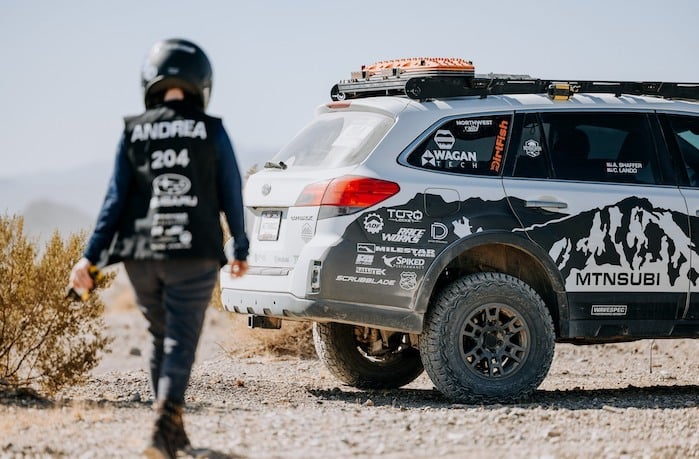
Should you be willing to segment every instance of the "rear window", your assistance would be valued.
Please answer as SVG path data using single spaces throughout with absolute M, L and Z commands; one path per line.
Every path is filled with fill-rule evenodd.
M 274 162 L 282 162 L 289 167 L 298 166 L 325 168 L 332 167 L 341 167 L 358 164 L 366 158 L 393 124 L 393 119 L 384 115 L 376 113 L 346 111 L 322 114 L 316 118 L 308 125 L 288 144 L 273 158 Z

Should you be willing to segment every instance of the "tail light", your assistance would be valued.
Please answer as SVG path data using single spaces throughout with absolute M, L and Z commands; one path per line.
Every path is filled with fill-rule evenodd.
M 296 202 L 295 206 L 320 206 L 319 218 L 326 218 L 334 216 L 351 214 L 375 205 L 399 192 L 400 188 L 397 183 L 374 178 L 355 176 L 345 176 L 308 185 L 302 192 Z

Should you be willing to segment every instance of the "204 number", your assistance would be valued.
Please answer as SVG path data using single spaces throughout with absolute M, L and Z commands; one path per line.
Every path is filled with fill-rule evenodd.
M 187 148 L 185 148 L 178 153 L 172 149 L 154 151 L 151 155 L 151 169 L 156 170 L 156 169 L 169 168 L 176 166 L 186 167 L 190 161 Z

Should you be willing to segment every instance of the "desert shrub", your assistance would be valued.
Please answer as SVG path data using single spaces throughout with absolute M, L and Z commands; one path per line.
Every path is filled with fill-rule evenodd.
M 111 340 L 103 335 L 104 325 L 101 316 L 104 306 L 97 295 L 91 295 L 85 303 L 66 300 L 66 285 L 72 265 L 80 258 L 85 239 L 85 234 L 72 235 L 65 242 L 56 232 L 40 253 L 35 242 L 27 239 L 23 232 L 23 217 L 3 215 L 0 219 L 0 307 L 0 389 L 32 388 L 51 395 L 65 386 L 81 382 L 98 363 L 100 353 Z M 103 286 L 110 282 L 108 278 L 103 282 Z

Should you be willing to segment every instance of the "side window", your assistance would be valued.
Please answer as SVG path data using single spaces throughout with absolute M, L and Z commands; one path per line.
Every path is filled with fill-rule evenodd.
M 511 124 L 511 115 L 496 115 L 495 116 L 467 117 L 450 120 L 440 126 L 434 131 L 414 150 L 407 157 L 408 164 L 424 169 L 461 174 L 489 176 L 496 176 L 500 174 Z
M 686 169 L 690 186 L 695 187 L 699 187 L 699 117 L 673 115 L 669 115 L 668 118 Z
M 551 157 L 555 177 L 572 180 L 597 181 L 618 183 L 651 184 L 661 183 L 654 143 L 647 114 L 637 113 L 542 113 L 542 125 Z
M 514 163 L 512 176 L 516 177 L 533 178 L 545 178 L 549 177 L 548 163 L 545 138 L 541 129 L 537 114 L 533 113 L 526 113 L 524 117 L 520 136 L 517 147 L 514 151 Z

